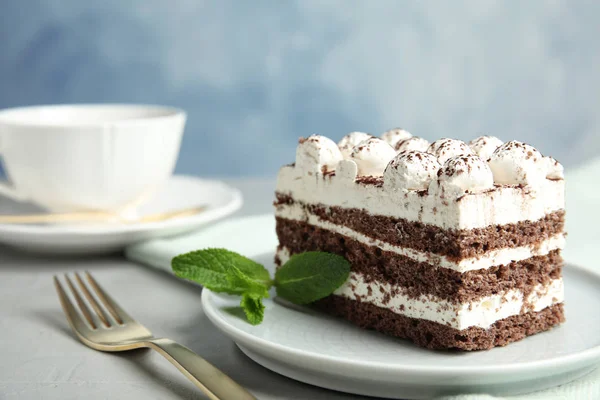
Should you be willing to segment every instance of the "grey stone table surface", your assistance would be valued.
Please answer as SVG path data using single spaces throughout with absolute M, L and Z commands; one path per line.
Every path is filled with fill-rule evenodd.
M 52 281 L 53 275 L 76 271 L 89 270 L 128 311 L 157 335 L 171 338 L 191 348 L 250 390 L 258 399 L 356 399 L 360 397 L 329 391 L 297 382 L 265 369 L 244 356 L 234 343 L 215 328 L 203 313 L 200 302 L 201 290 L 164 273 L 130 262 L 120 255 L 68 258 L 26 254 L 0 246 L 0 399 L 45 399 L 49 400 L 88 399 L 203 399 L 201 392 L 159 354 L 148 349 L 125 353 L 103 353 L 87 348 L 76 339 L 68 326 L 59 304 Z M 234 215 L 248 215 L 270 212 L 275 179 L 227 180 L 242 191 L 244 196 L 244 207 Z
M 358 399 L 362 397 L 330 391 L 297 382 L 265 369 L 244 356 L 232 341 L 219 332 L 203 313 L 200 301 L 202 289 L 181 281 L 166 273 L 128 261 L 121 255 L 68 258 L 26 254 L 0 246 L 0 399 L 43 399 L 52 400 L 87 399 L 203 399 L 201 392 L 157 353 L 145 350 L 111 354 L 91 350 L 76 340 L 68 326 L 59 304 L 52 281 L 53 275 L 76 271 L 90 270 L 125 309 L 159 336 L 169 337 L 189 347 L 246 387 L 260 399 Z M 575 171 L 568 177 L 567 228 L 570 242 L 565 252 L 566 259 L 572 263 L 597 267 L 597 246 L 600 241 L 599 231 L 600 215 L 596 211 L 600 198 L 600 185 L 592 185 L 600 171 L 600 158 L 583 169 Z M 232 217 L 271 212 L 275 179 L 227 180 L 231 185 L 240 188 L 244 196 L 244 207 Z

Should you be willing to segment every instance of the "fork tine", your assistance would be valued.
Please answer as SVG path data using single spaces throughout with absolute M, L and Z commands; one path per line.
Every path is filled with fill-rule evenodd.
M 90 327 L 86 324 L 78 312 L 76 308 L 68 297 L 62 285 L 56 276 L 54 276 L 55 287 L 59 296 L 59 299 L 68 321 L 74 330 L 81 333 L 90 333 L 91 331 Z
M 102 288 L 87 270 L 85 274 L 86 274 L 88 281 L 95 291 L 101 301 L 119 324 L 123 324 L 126 322 L 135 322 L 135 320 L 124 311 Z
M 93 329 L 99 328 L 100 323 L 98 317 L 92 313 L 87 305 L 84 301 L 79 292 L 67 274 L 65 274 L 65 279 L 72 292 L 79 307 L 82 313 L 89 323 Z
M 98 303 L 92 295 L 89 290 L 87 286 L 81 277 L 79 273 L 75 273 L 75 277 L 84 295 L 102 322 L 107 328 L 111 326 L 108 316 L 102 307 Z

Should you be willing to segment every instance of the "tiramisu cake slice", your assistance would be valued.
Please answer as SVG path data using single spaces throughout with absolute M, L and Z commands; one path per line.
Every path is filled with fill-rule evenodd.
M 561 247 L 565 244 L 563 167 L 552 158 L 543 156 L 535 148 L 517 141 L 503 143 L 495 137 L 482 136 L 468 143 L 451 139 L 440 139 L 431 144 L 400 129 L 385 132 L 379 139 L 358 131 L 347 135 L 337 145 L 327 137 L 314 135 L 299 141 L 295 164 L 284 166 L 279 173 L 275 200 L 278 240 L 276 262 L 279 266 L 294 254 L 309 251 L 324 251 L 344 256 L 353 266 L 348 281 L 332 295 L 316 303 L 317 307 L 363 327 L 410 340 L 423 347 L 477 350 L 500 346 L 549 329 L 564 321 Z

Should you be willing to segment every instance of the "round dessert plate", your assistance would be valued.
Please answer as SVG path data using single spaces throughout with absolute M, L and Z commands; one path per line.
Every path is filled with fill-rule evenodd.
M 433 351 L 417 347 L 408 341 L 391 338 L 372 331 L 363 330 L 343 320 L 325 315 L 309 309 L 291 309 L 271 300 L 265 300 L 265 317 L 262 324 L 254 327 L 230 310 L 239 305 L 239 298 L 216 294 L 208 290 L 203 290 L 202 301 L 206 315 L 221 331 L 232 338 L 246 355 L 263 366 L 288 377 L 307 383 L 334 390 L 385 398 L 418 399 L 461 393 L 482 393 L 500 396 L 520 394 L 539 390 L 563 384 L 587 374 L 597 368 L 600 358 L 600 276 L 568 264 L 564 271 L 566 294 L 566 322 L 558 328 L 532 336 L 506 346 L 477 352 Z
M 242 206 L 242 196 L 238 190 L 218 181 L 206 180 L 188 176 L 172 176 L 155 196 L 139 207 L 138 213 L 141 217 L 202 206 L 207 208 L 196 214 L 154 222 L 132 223 L 96 223 L 27 225 L 13 224 L 0 224 L 0 243 L 38 253 L 73 254 L 93 254 L 117 251 L 131 244 L 146 240 L 181 234 L 198 228 L 203 225 L 230 215 Z M 0 215 L 40 213 L 40 209 L 28 204 L 18 203 L 0 196 Z
M 341 319 L 331 317 L 308 308 L 288 307 L 270 299 L 265 301 L 266 310 L 263 323 L 257 326 L 250 325 L 235 311 L 240 299 L 203 290 L 202 302 L 206 314 L 219 329 L 234 340 L 245 354 L 264 367 L 291 378 L 321 387 L 358 394 L 388 398 L 419 399 L 461 393 L 482 393 L 499 396 L 527 393 L 563 384 L 583 376 L 594 370 L 600 361 L 600 275 L 568 264 L 564 269 L 566 296 L 565 308 L 566 322 L 559 327 L 502 347 L 476 352 L 434 351 L 417 347 L 410 342 L 361 329 Z M 273 270 L 273 225 L 271 216 L 262 223 L 255 222 L 251 232 L 243 229 L 237 230 L 237 236 L 253 248 L 253 254 L 247 254 Z

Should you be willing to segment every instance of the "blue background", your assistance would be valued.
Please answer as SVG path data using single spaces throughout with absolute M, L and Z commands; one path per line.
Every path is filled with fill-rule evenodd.
M 526 141 L 570 166 L 594 156 L 600 149 L 598 133 L 600 125 L 600 1 L 566 0 L 520 2 L 472 1 L 441 2 L 365 1 L 201 1 L 197 0 L 157 1 L 5 0 L 0 2 L 0 107 L 50 103 L 133 102 L 175 105 L 188 110 L 189 118 L 177 170 L 181 173 L 229 176 L 273 176 L 280 165 L 292 161 L 297 138 L 319 132 L 337 140 L 350 131 L 361 130 L 376 134 L 398 125 L 430 140 L 445 136 L 467 140 L 484 132 L 508 140 L 516 138 Z

